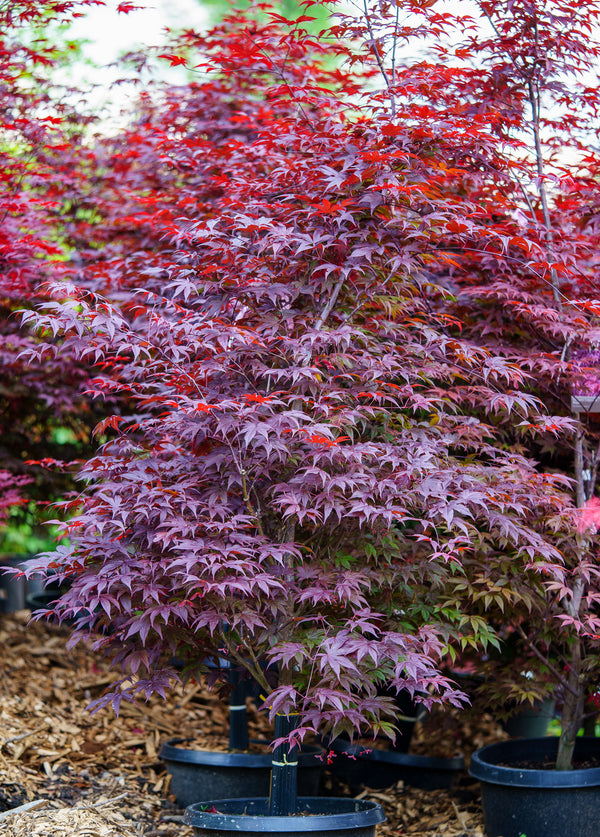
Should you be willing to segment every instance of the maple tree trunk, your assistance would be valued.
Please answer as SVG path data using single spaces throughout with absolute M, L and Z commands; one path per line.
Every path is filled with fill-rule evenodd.
M 576 737 L 582 723 L 584 698 L 580 682 L 581 668 L 581 647 L 580 642 L 576 641 L 572 650 L 567 686 L 565 692 L 562 716 L 561 732 L 556 763 L 556 770 L 567 770 L 572 769 L 573 765 L 572 761 Z
M 246 703 L 245 704 L 246 692 L 245 684 L 238 672 L 234 671 L 230 673 L 230 680 L 233 685 L 230 698 L 229 744 L 231 750 L 247 750 L 249 745 Z
M 285 816 L 295 814 L 297 806 L 297 763 L 298 748 L 284 744 L 274 748 L 272 762 L 271 785 L 269 803 L 269 816 Z M 278 715 L 275 721 L 275 737 L 280 738 L 290 733 L 297 724 L 297 717 Z
M 582 649 L 579 634 L 577 634 L 571 649 L 561 720 L 561 732 L 556 763 L 556 770 L 571 770 L 576 737 L 583 722 L 584 692 L 582 685 Z M 586 500 L 583 473 L 583 436 L 580 425 L 575 435 L 574 452 L 574 466 L 576 485 L 576 506 L 580 509 L 584 507 Z M 583 589 L 581 576 L 575 581 L 572 600 L 569 607 L 569 613 L 574 618 L 580 617 Z M 589 547 L 585 538 L 578 536 L 577 541 L 578 563 L 582 562 L 583 556 Z

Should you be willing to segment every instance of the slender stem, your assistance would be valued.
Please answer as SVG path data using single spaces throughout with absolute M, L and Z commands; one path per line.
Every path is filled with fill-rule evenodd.
M 246 705 L 246 682 L 241 677 L 239 671 L 230 668 L 230 681 L 232 685 L 232 690 L 230 696 L 229 747 L 233 750 L 247 750 L 249 745 L 248 724 Z
M 271 785 L 269 801 L 269 815 L 274 816 L 283 816 L 295 814 L 297 810 L 297 767 L 298 751 L 296 746 L 291 747 L 286 743 L 274 748 L 272 762 Z M 275 737 L 280 738 L 288 735 L 298 724 L 297 716 L 277 716 L 275 722 Z
M 540 129 L 540 101 L 539 86 L 534 85 L 531 75 L 531 68 L 526 65 L 522 67 L 512 54 L 509 58 L 519 73 L 526 79 L 527 84 L 529 101 L 532 113 L 532 128 L 534 140 L 537 172 L 539 181 L 538 189 L 544 222 L 547 253 L 548 260 L 554 261 L 553 251 L 554 247 L 553 229 L 550 216 L 545 182 L 544 161 Z M 562 311 L 562 298 L 556 268 L 550 267 L 550 281 L 554 300 L 559 310 Z M 497 37 L 501 40 L 502 36 L 489 12 L 478 3 L 480 9 L 491 25 Z M 537 21 L 534 21 L 533 28 L 537 46 L 538 42 L 538 34 Z M 535 220 L 530 200 L 526 197 L 527 203 L 534 220 Z M 525 191 L 520 182 L 521 191 Z
M 291 46 L 288 50 L 284 58 L 283 63 L 281 68 L 277 67 L 273 62 L 271 58 L 265 50 L 259 47 L 255 38 L 253 38 L 249 30 L 247 30 L 247 35 L 249 39 L 258 50 L 259 53 L 264 56 L 274 75 L 280 79 L 287 88 L 292 102 L 294 103 L 306 124 L 314 131 L 315 127 L 314 123 L 309 116 L 301 102 L 297 101 L 297 97 L 286 75 L 285 70 Z M 296 32 L 298 27 L 296 23 Z
M 573 339 L 573 335 L 569 335 L 565 341 L 561 354 L 561 363 L 565 361 L 569 352 L 570 347 Z
M 247 472 L 243 465 L 243 461 L 241 451 L 239 461 L 233 446 L 227 439 L 225 442 L 228 446 L 240 477 L 240 484 L 242 496 L 247 510 L 249 514 L 255 521 L 259 534 L 265 538 L 265 532 L 263 526 L 262 521 L 258 512 L 254 507 L 252 503 L 248 486 L 247 476 Z
M 575 411 L 574 415 L 578 422 L 577 428 L 575 432 L 574 445 L 574 466 L 576 486 L 576 505 L 580 510 L 584 507 L 586 499 L 583 475 L 584 466 L 583 453 L 583 427 L 580 420 L 580 413 Z
M 391 71 L 392 75 L 391 82 L 390 98 L 391 114 L 392 118 L 395 118 L 396 112 L 395 94 L 396 76 L 396 62 L 397 40 L 397 31 L 399 20 L 400 4 L 396 3 L 394 30 L 391 63 Z
M 517 174 L 512 174 L 515 178 L 521 192 L 527 204 L 533 222 L 535 222 L 536 218 L 535 211 L 531 198 L 525 187 Z
M 556 770 L 571 770 L 576 737 L 583 721 L 584 710 L 583 665 L 582 642 L 577 632 L 572 643 L 567 676 L 568 688 L 565 692 L 561 720 L 561 732 L 556 763 Z M 574 572 L 579 571 L 575 578 L 572 597 L 567 606 L 567 612 L 574 620 L 579 618 L 584 592 L 584 579 L 580 571 L 585 553 L 590 547 L 584 535 L 576 534 L 576 544 L 577 566 Z M 583 426 L 579 420 L 574 441 L 574 468 L 576 484 L 576 506 L 580 509 L 584 507 L 586 500 L 585 488 L 583 476 Z M 575 412 L 576 419 L 580 419 L 580 413 Z
M 596 450 L 591 460 L 590 477 L 588 484 L 587 495 L 589 498 L 595 495 L 595 489 L 598 477 L 598 468 L 600 461 L 600 439 L 599 441 Z
M 272 688 L 265 676 L 262 668 L 258 662 L 250 644 L 244 647 L 244 656 L 239 654 L 228 639 L 224 638 L 224 647 L 226 647 L 228 656 L 246 670 L 266 693 L 270 692 Z
M 544 223 L 548 259 L 554 260 L 554 238 L 549 209 L 545 180 L 544 161 L 540 130 L 540 103 L 539 90 L 534 85 L 533 81 L 529 78 L 528 83 L 529 100 L 532 114 L 532 122 L 536 159 L 536 165 L 539 183 L 538 187 Z M 557 272 L 555 266 L 550 267 L 550 279 L 554 300 L 559 310 L 562 311 L 562 302 Z
M 345 281 L 342 277 L 335 286 L 328 301 L 324 307 L 318 319 L 315 324 L 315 329 L 317 330 L 321 329 L 334 307 Z
M 525 641 L 532 652 L 548 669 L 556 681 L 558 683 L 567 690 L 570 688 L 568 680 L 563 675 L 537 647 L 524 630 L 521 625 L 517 624 L 516 626 L 519 633 L 523 640 Z
M 239 469 L 241 481 L 242 496 L 246 505 L 246 507 L 250 515 L 254 518 L 259 534 L 264 537 L 265 534 L 261 519 L 252 504 L 248 490 L 247 483 L 247 473 L 243 467 Z
M 372 25 L 371 17 L 368 9 L 366 0 L 364 0 L 363 7 L 364 15 L 370 38 L 370 44 L 377 64 L 381 74 L 390 93 L 390 101 L 393 116 L 395 113 L 395 99 L 393 91 L 391 91 L 391 84 L 381 55 L 379 50 Z

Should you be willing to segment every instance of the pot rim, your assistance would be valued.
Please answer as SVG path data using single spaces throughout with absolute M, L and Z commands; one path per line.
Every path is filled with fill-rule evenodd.
M 336 752 L 346 753 L 351 757 L 420 769 L 444 771 L 458 771 L 464 769 L 465 763 L 462 755 L 447 758 L 433 757 L 390 750 L 383 750 L 375 747 L 369 748 L 340 739 L 326 743 L 327 747 Z
M 178 746 L 193 739 L 185 738 L 173 738 L 164 743 L 160 749 L 159 756 L 162 760 L 181 764 L 204 765 L 230 767 L 255 767 L 270 768 L 272 761 L 272 753 L 233 753 L 224 751 L 200 750 Z M 322 763 L 320 757 L 323 752 L 321 747 L 305 745 L 298 755 L 298 763 L 300 767 L 318 766 Z M 256 739 L 250 739 L 254 742 L 264 744 L 268 741 Z
M 379 824 L 386 819 L 380 804 L 370 800 L 363 799 L 319 797 L 299 797 L 298 806 L 308 809 L 308 813 L 286 816 L 271 816 L 266 813 L 268 806 L 268 798 L 234 799 L 224 799 L 201 803 L 196 803 L 186 808 L 184 816 L 184 823 L 191 826 L 225 830 L 235 832 L 241 830 L 250 832 L 275 833 L 287 834 L 291 831 L 304 831 L 308 832 L 349 829 Z M 200 810 L 207 805 L 231 809 L 216 813 Z M 341 805 L 349 810 L 331 813 L 317 811 Z M 242 811 L 249 806 L 265 813 L 246 814 Z M 311 814 L 311 808 L 317 812 Z
M 558 736 L 526 739 L 511 739 L 488 745 L 476 751 L 472 756 L 469 768 L 469 774 L 480 781 L 491 784 L 529 788 L 560 788 L 600 786 L 600 768 L 579 768 L 563 771 L 544 769 L 513 767 L 499 764 L 499 762 L 524 758 L 555 757 L 558 747 Z M 575 752 L 581 755 L 588 752 L 600 755 L 600 740 L 593 737 L 580 737 L 576 739 Z

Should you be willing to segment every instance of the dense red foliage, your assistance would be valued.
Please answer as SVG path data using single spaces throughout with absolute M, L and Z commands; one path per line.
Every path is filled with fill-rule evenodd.
M 598 454 L 585 445 L 569 404 L 571 389 L 589 383 L 596 336 L 597 158 L 590 145 L 598 88 L 575 84 L 600 54 L 589 36 L 599 4 L 481 0 L 479 23 L 415 0 L 403 25 L 395 8 L 375 3 L 361 18 L 339 14 L 321 39 L 261 6 L 206 33 L 186 32 L 161 52 L 162 60 L 196 69 L 198 82 L 144 94 L 130 129 L 117 136 L 53 148 L 61 179 L 45 174 L 33 192 L 36 211 L 52 216 L 72 254 L 43 311 L 25 313 L 25 323 L 54 338 L 24 352 L 49 371 L 66 362 L 94 365 L 93 394 L 120 399 L 121 410 L 97 426 L 107 441 L 82 469 L 83 493 L 68 507 L 70 544 L 39 561 L 73 582 L 58 610 L 124 668 L 127 679 L 100 704 L 165 689 L 176 675 L 169 663 L 175 654 L 199 677 L 217 655 L 248 671 L 262 684 L 272 713 L 299 713 L 298 739 L 309 731 L 389 728 L 391 701 L 379 695 L 381 685 L 414 692 L 426 703 L 459 698 L 440 668 L 454 649 L 498 643 L 501 620 L 564 689 L 569 735 L 581 720 L 584 681 L 596 682 L 597 574 L 589 533 L 576 532 L 577 508 L 594 494 Z M 413 38 L 434 38 L 435 58 L 407 64 L 399 49 Z M 566 493 L 575 447 L 576 504 Z M 586 168 L 564 155 L 568 139 Z M 60 214 L 44 204 L 49 193 L 60 202 Z M 39 263 L 29 251 L 23 272 Z
M 56 215 L 60 210 L 56 192 L 57 180 L 64 184 L 70 175 L 65 160 L 72 154 L 66 134 L 73 143 L 81 132 L 78 118 L 62 105 L 48 78 L 60 56 L 58 48 L 43 38 L 43 28 L 59 21 L 66 22 L 75 7 L 82 13 L 92 0 L 76 3 L 34 2 L 20 1 L 0 4 L 0 444 L 0 465 L 15 476 L 7 485 L 27 485 L 20 498 L 45 502 L 62 496 L 71 483 L 58 472 L 52 475 L 25 464 L 46 457 L 69 460 L 89 449 L 89 432 L 96 420 L 88 399 L 82 396 L 88 373 L 64 353 L 42 367 L 27 365 L 20 353 L 32 345 L 32 337 L 19 329 L 17 310 L 39 304 L 45 297 L 42 284 L 62 268 L 65 249 Z M 9 506 L 8 497 L 15 499 L 19 496 L 9 491 L 2 502 Z
M 490 37 L 467 38 L 438 53 L 438 60 L 467 60 L 472 69 L 462 77 L 452 69 L 453 82 L 444 89 L 450 105 L 495 120 L 494 131 L 502 143 L 502 157 L 476 181 L 463 179 L 461 191 L 485 209 L 487 241 L 483 247 L 480 228 L 467 248 L 462 236 L 449 243 L 457 253 L 457 266 L 448 272 L 460 302 L 454 311 L 464 336 L 517 365 L 527 376 L 524 386 L 544 404 L 550 414 L 544 418 L 522 416 L 521 422 L 500 414 L 494 422 L 496 439 L 514 447 L 525 446 L 547 469 L 560 469 L 574 478 L 575 505 L 582 509 L 596 492 L 600 430 L 592 401 L 598 393 L 598 215 L 599 156 L 595 143 L 599 98 L 597 68 L 600 46 L 594 39 L 600 16 L 598 2 L 480 3 Z M 546 680 L 559 684 L 556 694 L 563 707 L 563 744 L 558 763 L 568 767 L 574 737 L 581 725 L 586 693 L 595 692 L 597 680 L 597 638 L 600 634 L 597 553 L 591 531 L 573 525 L 554 537 L 565 563 L 559 568 L 544 564 L 538 569 L 551 579 L 534 595 L 520 574 L 482 554 L 479 566 L 467 571 L 470 608 L 480 600 L 486 619 L 491 619 L 490 601 L 501 606 L 495 624 L 506 624 L 505 605 L 511 616 L 505 636 L 520 649 L 521 669 L 538 672 L 539 680 L 519 683 L 518 667 L 510 653 L 503 667 L 493 667 L 492 690 L 503 701 L 507 693 L 537 695 Z M 521 596 L 532 612 L 515 621 L 514 602 Z M 571 403 L 572 395 L 589 396 L 583 407 Z

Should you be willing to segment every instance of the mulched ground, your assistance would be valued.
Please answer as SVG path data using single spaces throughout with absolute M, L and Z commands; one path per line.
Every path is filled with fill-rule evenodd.
M 82 649 L 66 652 L 66 631 L 43 623 L 28 624 L 29 612 L 0 616 L 0 826 L 4 837 L 191 837 L 193 831 L 182 824 L 183 811 L 177 808 L 169 791 L 169 779 L 157 755 L 163 740 L 199 734 L 218 735 L 227 725 L 227 710 L 206 690 L 196 685 L 170 695 L 167 701 L 157 699 L 136 708 L 125 704 L 118 719 L 109 710 L 90 716 L 85 706 L 116 677 L 102 662 Z M 360 795 L 381 802 L 388 819 L 378 830 L 379 837 L 484 837 L 477 785 L 465 773 L 452 791 L 424 791 L 400 785 L 384 790 L 363 790 Z M 467 758 L 476 747 L 505 737 L 500 728 L 487 717 L 474 718 L 465 712 L 432 716 L 417 728 L 410 751 L 435 755 L 463 754 Z M 254 712 L 251 718 L 251 736 L 260 738 L 265 729 L 261 713 Z M 326 777 L 325 793 L 347 792 L 337 779 Z M 33 802 L 29 810 L 12 814 L 9 810 Z M 431 749 L 431 741 L 437 742 L 438 750 Z

